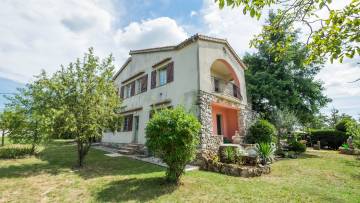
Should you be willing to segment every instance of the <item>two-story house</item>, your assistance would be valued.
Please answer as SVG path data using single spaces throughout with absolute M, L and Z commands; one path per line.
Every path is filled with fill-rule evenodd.
M 249 111 L 247 103 L 246 90 L 244 71 L 246 67 L 226 40 L 196 34 L 175 46 L 161 47 L 130 51 L 130 57 L 115 75 L 113 80 L 119 89 L 119 95 L 122 99 L 122 113 L 124 117 L 124 123 L 122 129 L 115 133 L 108 132 L 103 134 L 102 143 L 135 143 L 142 144 L 146 143 L 145 128 L 155 109 L 172 107 L 182 105 L 197 115 L 202 125 L 200 141 L 202 149 L 217 149 L 224 139 L 230 140 L 237 130 L 243 136 L 247 125 L 247 115 Z

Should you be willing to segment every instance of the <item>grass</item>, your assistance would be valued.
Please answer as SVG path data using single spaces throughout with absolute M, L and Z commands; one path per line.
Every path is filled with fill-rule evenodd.
M 333 151 L 310 151 L 298 159 L 281 160 L 273 164 L 271 174 L 260 177 L 248 179 L 228 176 L 210 172 L 201 171 L 189 172 L 183 177 L 181 186 L 177 187 L 165 184 L 163 178 L 165 173 L 163 168 L 153 165 L 122 157 L 113 158 L 105 156 L 103 151 L 91 150 L 86 160 L 86 167 L 78 171 L 72 167 L 76 161 L 76 156 L 75 146 L 70 143 L 58 142 L 45 147 L 38 156 L 14 160 L 0 160 L 0 202 L 114 202 L 124 201 L 139 202 L 147 201 L 162 202 L 182 202 L 186 201 L 199 202 L 265 202 L 360 202 L 360 161 L 351 156 L 341 155 Z

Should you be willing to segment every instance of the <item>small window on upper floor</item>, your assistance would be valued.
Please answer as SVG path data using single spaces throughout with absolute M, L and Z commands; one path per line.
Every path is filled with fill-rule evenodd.
M 166 85 L 166 84 L 171 82 L 174 81 L 174 64 L 175 63 L 171 62 L 167 64 L 158 69 L 152 71 L 151 74 L 151 81 L 150 86 L 151 84 L 151 89 L 161 86 Z
M 159 72 L 159 86 L 165 85 L 167 82 L 167 68 L 162 68 L 164 69 L 160 69 Z
M 135 84 L 136 88 L 136 94 L 142 93 L 141 92 L 141 79 L 137 79 L 139 80 L 136 80 L 136 86 Z
M 125 89 L 126 93 L 125 94 L 125 98 L 129 98 L 131 96 L 132 88 L 133 86 L 131 84 L 127 84 L 129 85 L 126 85 Z

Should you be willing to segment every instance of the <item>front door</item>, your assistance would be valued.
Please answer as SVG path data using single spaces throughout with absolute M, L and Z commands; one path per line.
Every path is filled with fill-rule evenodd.
M 139 122 L 139 116 L 134 116 L 134 132 L 133 139 L 133 143 L 138 143 L 138 138 Z

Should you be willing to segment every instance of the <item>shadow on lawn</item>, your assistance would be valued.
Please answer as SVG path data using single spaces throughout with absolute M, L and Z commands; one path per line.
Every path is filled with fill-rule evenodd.
M 56 145 L 52 145 L 46 146 L 44 150 L 36 157 L 44 162 L 38 162 L 37 160 L 19 165 L 18 163 L 5 167 L 0 167 L 0 178 L 12 178 L 34 176 L 43 173 L 47 173 L 53 175 L 57 175 L 59 172 L 72 170 L 82 178 L 87 179 L 111 175 L 130 175 L 151 173 L 164 171 L 164 169 L 158 166 L 131 159 L 124 157 L 108 157 L 104 155 L 106 153 L 101 151 L 92 149 L 87 156 L 85 160 L 85 164 L 84 168 L 78 170 L 75 167 L 77 159 L 76 147 L 71 144 L 58 144 Z M 19 162 L 21 162 L 20 158 Z
M 171 193 L 177 189 L 176 185 L 166 183 L 164 178 L 156 177 L 152 177 L 150 178 L 134 178 L 116 181 L 110 183 L 110 184 L 106 185 L 104 189 L 95 195 L 96 200 L 100 202 L 109 202 L 130 201 L 136 201 L 143 202 L 147 201 L 152 200 L 163 195 Z
M 305 153 L 302 154 L 297 158 L 302 159 L 317 158 L 321 158 L 321 156 L 313 154 Z

